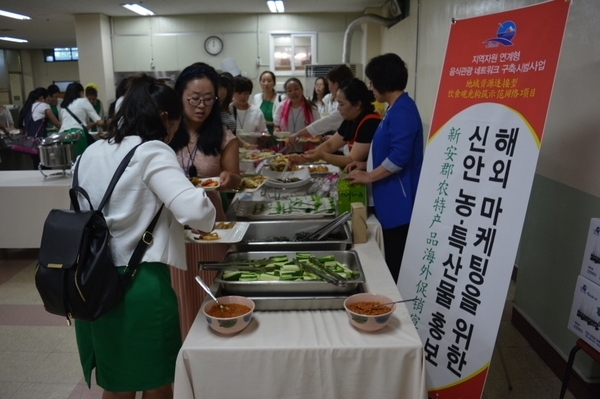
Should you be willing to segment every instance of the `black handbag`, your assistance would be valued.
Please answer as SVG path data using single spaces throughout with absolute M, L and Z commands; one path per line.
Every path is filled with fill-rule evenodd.
M 116 184 L 128 165 L 138 145 L 128 153 L 118 167 L 97 209 L 94 210 L 87 192 L 79 186 L 77 176 L 80 161 L 76 166 L 73 178 L 73 185 L 69 192 L 71 201 L 72 210 L 53 209 L 45 221 L 35 278 L 36 287 L 48 312 L 66 317 L 70 326 L 71 318 L 89 321 L 95 320 L 113 308 L 123 300 L 125 293 L 146 250 L 153 240 L 152 232 L 158 220 L 164 205 L 158 211 L 138 243 L 123 274 L 119 274 L 115 266 L 110 250 L 110 232 L 102 212 L 103 208 L 108 201 Z M 78 193 L 89 202 L 90 210 L 81 210 L 78 200 Z

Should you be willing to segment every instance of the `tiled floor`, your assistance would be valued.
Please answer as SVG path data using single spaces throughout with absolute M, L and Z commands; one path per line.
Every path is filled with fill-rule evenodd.
M 64 318 L 45 313 L 33 282 L 36 252 L 30 250 L 14 251 L 0 250 L 0 398 L 23 399 L 43 398 L 72 399 L 100 399 L 103 391 L 94 384 L 90 390 L 83 381 L 76 348 L 74 328 L 66 326 Z M 542 361 L 510 322 L 511 303 L 515 288 L 511 286 L 499 333 L 499 343 L 504 355 L 513 388 L 510 392 L 497 349 L 493 358 L 483 397 L 485 399 L 557 399 L 560 391 L 561 382 Z M 567 392 L 566 399 L 574 399 L 573 395 Z

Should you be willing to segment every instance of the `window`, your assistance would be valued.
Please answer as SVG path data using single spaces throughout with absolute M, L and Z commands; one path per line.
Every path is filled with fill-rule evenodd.
M 72 48 L 59 48 L 49 49 L 43 50 L 44 58 L 45 62 L 73 61 L 78 61 L 78 50 L 77 46 Z
M 316 33 L 272 33 L 270 37 L 271 61 L 270 59 L 271 70 L 277 74 L 286 75 L 304 75 L 305 65 L 316 62 Z

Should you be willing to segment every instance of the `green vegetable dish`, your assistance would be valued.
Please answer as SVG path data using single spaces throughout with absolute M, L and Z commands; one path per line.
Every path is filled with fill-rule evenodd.
M 333 255 L 324 256 L 317 259 L 318 262 L 311 261 L 312 254 L 308 253 L 296 253 L 296 259 L 290 259 L 287 255 L 277 256 L 272 256 L 266 259 L 256 260 L 244 265 L 244 270 L 228 270 L 223 272 L 222 279 L 226 281 L 322 281 L 322 278 L 302 268 L 301 265 L 307 263 L 312 266 L 317 268 L 326 269 L 335 273 L 346 280 L 352 280 L 359 277 L 359 273 L 352 270 L 336 260 Z

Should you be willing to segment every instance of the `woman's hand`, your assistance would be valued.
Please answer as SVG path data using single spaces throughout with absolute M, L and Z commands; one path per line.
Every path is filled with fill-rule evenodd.
M 367 184 L 372 182 L 371 175 L 370 173 L 362 170 L 357 169 L 353 169 L 348 175 L 344 176 L 344 180 L 348 180 L 349 181 L 351 185 L 360 183 Z
M 293 164 L 301 164 L 305 163 L 305 160 L 303 156 L 299 154 L 291 154 L 287 156 L 289 157 L 288 158 L 292 165 Z
M 348 173 L 356 169 L 361 170 L 366 170 L 366 161 L 353 161 L 344 168 L 344 172 Z
M 231 173 L 232 172 L 226 171 L 222 171 L 220 174 L 220 187 L 225 188 L 236 188 L 239 186 L 240 182 L 239 175 Z
M 319 150 L 315 149 L 310 149 L 305 152 L 301 155 L 304 159 L 311 162 L 315 162 L 321 160 L 323 157 L 323 152 Z

